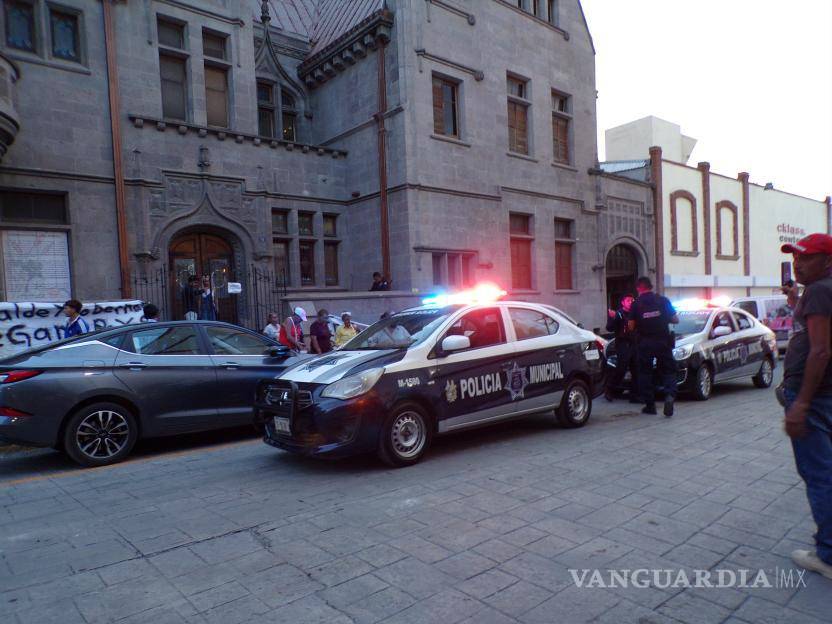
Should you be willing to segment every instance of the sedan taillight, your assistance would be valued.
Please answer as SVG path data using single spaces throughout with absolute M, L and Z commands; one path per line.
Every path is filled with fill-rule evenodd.
M 32 370 L 13 370 L 11 371 L 0 372 L 0 384 L 8 384 L 13 383 L 34 377 L 42 373 L 44 371 Z

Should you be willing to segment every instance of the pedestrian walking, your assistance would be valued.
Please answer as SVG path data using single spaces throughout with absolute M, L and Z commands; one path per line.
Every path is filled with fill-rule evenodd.
M 267 319 L 267 323 L 262 333 L 273 340 L 278 341 L 280 332 L 280 324 L 278 315 L 275 313 L 269 313 Z
M 305 310 L 301 307 L 296 307 L 293 312 L 283 323 L 280 328 L 279 335 L 279 342 L 284 345 L 298 352 L 304 351 L 304 338 L 301 323 L 307 321 L 307 316 Z
M 64 329 L 64 338 L 67 338 L 87 333 L 90 331 L 89 325 L 81 316 L 81 312 L 83 307 L 80 301 L 73 299 L 64 302 L 63 313 L 68 317 Z
M 199 297 L 200 293 L 197 275 L 188 275 L 187 284 L 181 288 L 181 297 L 184 313 L 184 320 L 197 320 L 199 307 Z
M 332 351 L 332 334 L 329 327 L 328 312 L 326 309 L 320 309 L 317 314 L 317 319 L 310 325 L 310 344 L 312 352 L 320 354 Z
M 664 407 L 663 412 L 666 417 L 671 417 L 674 412 L 674 404 L 677 387 L 677 366 L 673 356 L 674 340 L 668 324 L 678 324 L 679 318 L 671 303 L 666 297 L 658 295 L 654 292 L 651 280 L 643 275 L 637 281 L 638 297 L 632 305 L 630 319 L 628 323 L 630 330 L 635 332 L 637 344 L 638 378 L 640 399 L 645 404 L 642 413 L 649 414 L 656 414 L 653 361 L 655 361 L 664 391 Z
M 146 303 L 143 308 L 143 314 L 145 322 L 152 323 L 158 322 L 159 313 L 159 309 L 155 304 L 151 303 Z
M 217 320 L 217 309 L 211 279 L 209 275 L 203 275 L 202 282 L 202 287 L 199 293 L 199 314 L 198 318 L 201 320 Z
M 781 252 L 793 254 L 795 277 L 805 288 L 795 307 L 793 321 L 793 332 L 786 351 L 782 392 L 785 405 L 784 428 L 791 440 L 797 471 L 805 483 L 808 500 L 817 529 L 815 536 L 815 550 L 795 550 L 792 554 L 793 561 L 804 568 L 821 574 L 832 580 L 832 351 L 830 347 L 832 315 L 832 236 L 816 233 L 808 236 L 795 243 L 782 245 Z
M 631 376 L 628 397 L 631 403 L 638 403 L 637 364 L 635 334 L 629 327 L 630 314 L 634 298 L 631 294 L 624 294 L 621 298 L 618 310 L 608 310 L 607 331 L 614 333 L 615 341 L 616 366 L 608 377 L 605 392 L 605 398 L 609 401 L 614 400 L 616 391 L 629 371 Z
M 335 337 L 335 344 L 337 347 L 341 347 L 358 334 L 356 326 L 352 324 L 350 312 L 345 312 L 341 314 L 342 323 L 344 323 L 336 328 Z

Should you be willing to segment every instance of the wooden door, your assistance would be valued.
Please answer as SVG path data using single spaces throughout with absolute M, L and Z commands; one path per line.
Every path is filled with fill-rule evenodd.
M 218 320 L 237 324 L 237 314 L 236 295 L 229 295 L 227 289 L 228 281 L 235 281 L 234 275 L 233 250 L 228 242 L 216 235 L 204 233 L 191 233 L 180 236 L 173 240 L 170 246 L 170 263 L 173 319 L 183 319 L 185 315 L 187 297 L 184 293 L 187 287 L 189 276 L 196 275 L 200 282 L 203 275 L 209 275 L 211 279 Z

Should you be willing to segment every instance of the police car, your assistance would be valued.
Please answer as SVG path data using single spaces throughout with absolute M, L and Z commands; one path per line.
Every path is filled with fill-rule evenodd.
M 374 451 L 389 465 L 400 466 L 414 464 L 424 455 L 434 435 L 497 422 L 535 412 L 552 411 L 558 422 L 567 427 L 582 427 L 591 415 L 592 399 L 603 389 L 603 345 L 593 333 L 578 327 L 555 308 L 531 303 L 499 301 L 495 298 L 462 296 L 427 299 L 425 305 L 399 312 L 374 324 L 341 348 L 288 369 L 276 379 L 261 382 L 255 401 L 255 417 L 265 424 L 265 442 L 280 449 L 307 455 L 336 457 Z
M 747 312 L 737 308 L 694 299 L 675 303 L 680 323 L 672 327 L 676 334 L 676 346 L 673 353 L 679 367 L 679 391 L 690 391 L 696 399 L 705 400 L 709 398 L 714 384 L 724 381 L 750 377 L 757 388 L 767 388 L 771 385 L 777 360 L 777 342 L 775 333 Z

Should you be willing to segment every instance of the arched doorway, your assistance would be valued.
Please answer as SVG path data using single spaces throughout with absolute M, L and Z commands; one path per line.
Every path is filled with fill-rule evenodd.
M 626 293 L 635 294 L 635 287 L 638 276 L 638 259 L 634 250 L 627 244 L 617 244 L 611 248 L 607 255 L 605 267 L 606 281 L 607 303 L 610 309 L 616 309 L 622 296 Z
M 233 250 L 230 242 L 215 234 L 200 232 L 189 232 L 177 236 L 170 242 L 169 253 L 172 293 L 172 303 L 173 319 L 183 319 L 185 314 L 185 298 L 184 293 L 188 283 L 189 276 L 194 275 L 201 279 L 203 275 L 210 275 L 216 304 L 218 320 L 234 323 L 238 322 L 236 299 L 228 294 L 227 283 L 236 281 Z

